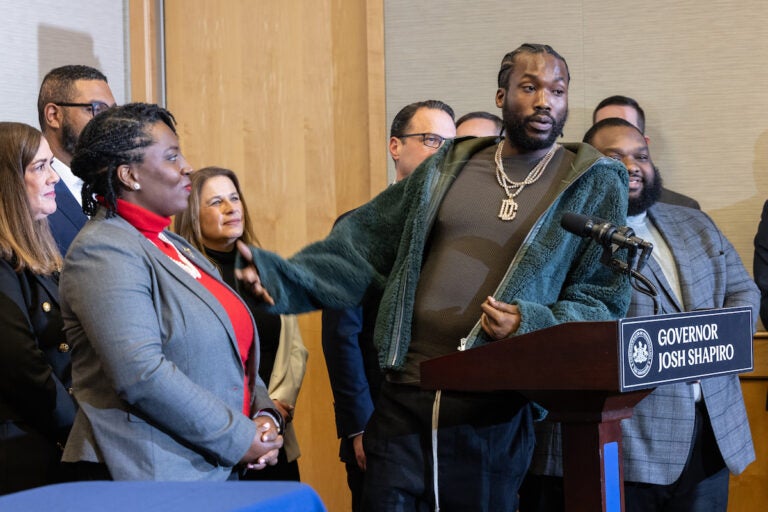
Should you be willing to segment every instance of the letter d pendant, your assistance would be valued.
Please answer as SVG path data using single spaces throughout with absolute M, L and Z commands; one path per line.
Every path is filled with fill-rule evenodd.
M 501 220 L 506 221 L 510 221 L 514 219 L 516 215 L 518 208 L 517 204 L 513 198 L 509 198 L 502 201 L 500 210 L 498 216 Z

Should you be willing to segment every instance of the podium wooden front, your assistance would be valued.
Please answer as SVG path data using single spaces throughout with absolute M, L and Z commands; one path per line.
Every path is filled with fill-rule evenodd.
M 622 393 L 619 386 L 618 321 L 566 323 L 427 361 L 421 363 L 421 383 L 423 388 L 462 391 L 516 390 L 549 410 L 548 419 L 562 423 L 564 488 L 566 511 L 624 511 L 620 420 L 631 417 L 634 406 L 653 390 L 646 389 Z

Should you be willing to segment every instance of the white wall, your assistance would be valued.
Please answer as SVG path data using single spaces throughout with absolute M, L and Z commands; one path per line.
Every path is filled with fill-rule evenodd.
M 124 0 L 0 0 L 0 121 L 17 121 L 27 123 L 38 128 L 36 104 L 39 87 L 43 77 L 52 68 L 67 64 L 83 64 L 97 68 L 106 75 L 117 103 L 124 103 L 128 95 L 127 7 Z
M 565 140 L 579 140 L 590 125 L 592 108 L 603 98 L 618 93 L 636 98 L 646 111 L 652 154 L 669 188 L 695 197 L 735 245 L 748 269 L 752 267 L 752 243 L 763 203 L 768 196 L 768 71 L 768 3 L 763 0 L 726 1 L 662 0 L 629 1 L 575 0 L 568 2 L 549 0 L 451 0 L 435 1 L 385 0 L 387 123 L 406 103 L 431 98 L 447 101 L 456 111 L 457 117 L 471 110 L 498 112 L 493 101 L 501 56 L 525 42 L 548 43 L 567 59 L 572 77 L 569 94 L 570 116 L 565 131 Z

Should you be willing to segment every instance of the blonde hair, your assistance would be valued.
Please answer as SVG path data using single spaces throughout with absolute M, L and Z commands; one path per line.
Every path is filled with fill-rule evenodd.
M 47 219 L 35 220 L 32 214 L 24 179 L 25 169 L 34 159 L 39 149 L 42 138 L 41 132 L 27 124 L 11 122 L 0 122 L 0 257 L 12 263 L 17 273 L 27 269 L 37 274 L 49 275 L 60 270 L 62 265 L 62 258 L 50 230 Z
M 200 209 L 202 189 L 208 179 L 218 176 L 228 177 L 233 183 L 241 201 L 243 212 L 243 233 L 239 239 L 249 245 L 260 245 L 253 231 L 247 206 L 242 193 L 238 179 L 235 173 L 228 169 L 217 167 L 205 167 L 194 172 L 191 176 L 191 191 L 187 208 L 175 216 L 174 223 L 174 231 L 185 239 L 207 257 L 215 264 L 208 255 L 204 245 L 200 222 Z

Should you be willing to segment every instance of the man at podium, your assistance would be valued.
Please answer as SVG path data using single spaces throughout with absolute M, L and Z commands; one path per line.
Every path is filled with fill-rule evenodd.
M 386 377 L 363 441 L 367 459 L 363 508 L 368 511 L 515 511 L 519 487 L 533 451 L 532 409 L 527 400 L 515 392 L 478 393 L 427 391 L 420 388 L 420 362 L 458 350 L 569 321 L 617 319 L 625 314 L 630 294 L 628 279 L 599 264 L 601 248 L 560 228 L 562 214 L 574 211 L 601 217 L 621 225 L 625 223 L 628 181 L 625 169 L 585 144 L 556 144 L 567 118 L 569 74 L 565 60 L 549 46 L 526 44 L 502 57 L 495 100 L 502 112 L 505 138 L 485 137 L 446 143 L 407 178 L 395 184 L 339 222 L 328 237 L 286 260 L 258 248 L 243 255 L 255 264 L 244 269 L 244 281 L 256 294 L 270 293 L 276 312 L 301 312 L 320 307 L 350 307 L 361 300 L 368 286 L 384 289 L 374 337 Z
M 661 386 L 635 406 L 632 418 L 622 420 L 625 512 L 673 511 L 725 512 L 727 508 L 729 473 L 740 474 L 755 457 L 747 416 L 737 375 L 728 375 Z M 645 273 L 659 291 L 658 297 L 664 314 L 736 306 L 751 306 L 756 322 L 759 293 L 734 248 L 706 214 L 696 209 L 658 202 L 662 184 L 661 176 L 652 162 L 647 143 L 639 129 L 622 119 L 610 118 L 598 122 L 586 133 L 584 140 L 606 155 L 623 163 L 628 171 L 630 185 L 627 223 L 640 238 L 653 243 L 654 248 Z M 536 425 L 537 447 L 529 476 L 521 494 L 521 512 L 563 511 L 562 468 L 559 446 L 559 429 L 557 424 L 546 421 Z M 652 298 L 633 291 L 628 317 L 654 315 Z

